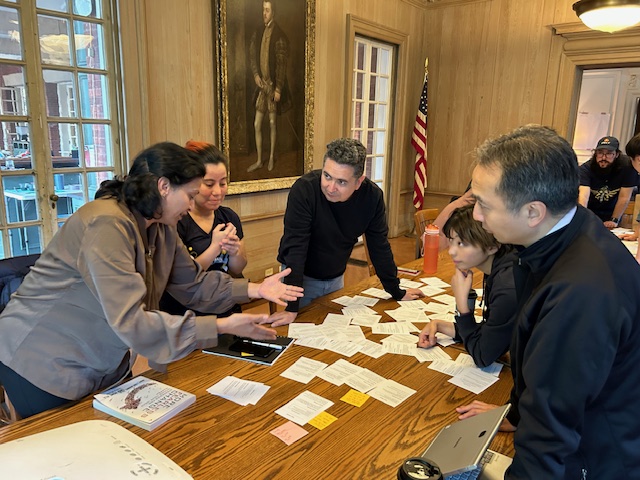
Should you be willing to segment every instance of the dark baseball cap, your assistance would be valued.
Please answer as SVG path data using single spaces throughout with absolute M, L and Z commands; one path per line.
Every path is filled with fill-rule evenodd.
M 596 147 L 596 150 L 600 149 L 604 149 L 608 150 L 615 151 L 619 149 L 619 141 L 615 137 L 607 136 L 609 137 L 604 137 L 599 140 Z

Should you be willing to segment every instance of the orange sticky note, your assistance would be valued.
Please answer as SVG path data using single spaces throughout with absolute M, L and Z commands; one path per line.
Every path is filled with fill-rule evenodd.
M 269 432 L 284 442 L 288 446 L 309 433 L 301 427 L 294 423 L 290 421 L 281 426 Z
M 332 423 L 338 419 L 334 416 L 326 412 L 321 412 L 321 413 L 309 421 L 308 423 L 317 429 L 322 430 L 328 426 Z
M 365 394 L 353 389 L 352 389 L 340 399 L 347 403 L 355 406 L 360 407 L 370 398 L 369 395 Z

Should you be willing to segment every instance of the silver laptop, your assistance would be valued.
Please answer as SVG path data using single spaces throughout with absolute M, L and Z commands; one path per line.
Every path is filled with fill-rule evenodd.
M 192 480 L 191 476 L 175 463 L 144 440 L 121 426 L 109 421 L 89 420 L 57 428 L 18 439 L 0 445 L 0 462 L 3 479 L 38 480 L 117 480 L 148 478 L 156 480 Z
M 506 405 L 486 412 L 464 420 L 458 421 L 445 427 L 441 430 L 422 456 L 432 461 L 438 465 L 445 479 L 450 480 L 461 478 L 491 480 L 495 478 L 504 478 L 504 473 L 511 462 L 511 458 L 487 450 L 500 425 L 510 408 L 510 404 Z

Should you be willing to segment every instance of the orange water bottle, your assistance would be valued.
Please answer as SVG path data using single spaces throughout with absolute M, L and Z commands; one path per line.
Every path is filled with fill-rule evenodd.
M 437 270 L 437 266 L 439 247 L 439 230 L 437 226 L 430 224 L 425 228 L 425 232 L 423 236 L 424 262 L 423 271 L 428 274 L 435 274 Z

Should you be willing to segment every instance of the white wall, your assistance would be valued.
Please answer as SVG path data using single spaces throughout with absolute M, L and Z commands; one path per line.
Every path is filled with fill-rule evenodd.
M 640 98 L 640 68 L 620 68 L 584 71 L 577 113 L 576 128 L 574 135 L 573 146 L 581 163 L 589 159 L 598 139 L 604 136 L 610 135 L 619 139 L 622 152 L 628 140 L 632 137 L 635 124 L 638 98 Z

